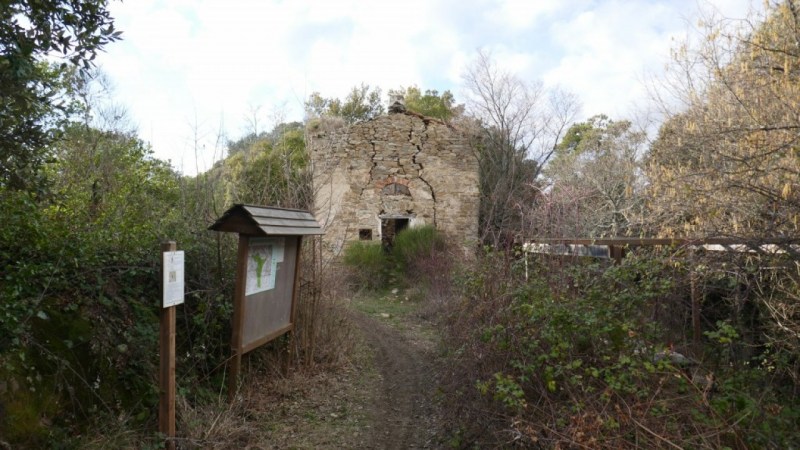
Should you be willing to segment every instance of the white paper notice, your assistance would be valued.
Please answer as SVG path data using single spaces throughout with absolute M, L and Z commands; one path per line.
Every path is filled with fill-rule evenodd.
M 177 251 L 173 252 L 163 252 L 163 307 L 165 308 L 184 303 L 184 251 Z

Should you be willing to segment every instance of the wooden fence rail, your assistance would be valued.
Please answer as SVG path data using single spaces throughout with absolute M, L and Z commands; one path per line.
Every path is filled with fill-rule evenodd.
M 754 242 L 741 239 L 727 238 L 640 238 L 618 237 L 616 238 L 537 238 L 527 240 L 522 247 L 525 254 L 525 276 L 528 280 L 529 271 L 527 254 L 532 253 L 579 257 L 590 257 L 614 260 L 614 264 L 620 264 L 629 249 L 637 247 L 669 246 L 674 247 L 686 247 L 692 250 L 739 252 L 762 254 L 782 254 L 789 253 L 792 257 L 800 259 L 800 245 L 796 244 L 797 239 L 766 239 Z M 696 345 L 701 338 L 701 325 L 700 321 L 701 309 L 700 300 L 703 295 L 697 287 L 697 277 L 692 273 L 690 290 L 693 339 Z

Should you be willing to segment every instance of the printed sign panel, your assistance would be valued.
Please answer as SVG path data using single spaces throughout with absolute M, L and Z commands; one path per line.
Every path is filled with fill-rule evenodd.
M 244 353 L 275 338 L 291 329 L 292 298 L 297 260 L 299 237 L 248 237 L 244 286 L 244 298 L 242 304 L 241 350 Z
M 184 303 L 184 251 L 176 251 L 172 252 L 162 252 L 163 284 L 163 296 L 162 307 L 166 308 Z

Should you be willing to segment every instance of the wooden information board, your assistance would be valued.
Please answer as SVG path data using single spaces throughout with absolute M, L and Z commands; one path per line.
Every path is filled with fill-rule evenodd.
M 239 263 L 237 265 L 237 278 L 243 281 L 236 285 L 234 312 L 234 333 L 239 330 L 239 336 L 234 336 L 233 349 L 243 354 L 291 330 L 293 323 L 293 310 L 294 290 L 297 272 L 296 266 L 301 237 L 295 236 L 262 238 L 240 235 Z
M 303 236 L 320 235 L 324 232 L 309 211 L 251 205 L 237 204 L 225 212 L 209 229 L 214 231 L 235 232 L 239 234 L 231 345 L 233 354 L 230 363 L 230 375 L 229 398 L 233 399 L 237 390 L 242 355 L 284 334 L 289 333 L 289 349 L 291 345 L 296 300 L 299 289 L 300 258 Z

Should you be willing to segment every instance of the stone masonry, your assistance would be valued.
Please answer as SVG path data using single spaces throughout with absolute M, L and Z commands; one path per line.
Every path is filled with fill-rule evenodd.
M 349 126 L 325 120 L 309 126 L 310 154 L 314 172 L 316 218 L 324 227 L 323 249 L 327 255 L 338 255 L 347 242 L 362 239 L 381 240 L 383 232 L 393 232 L 396 221 L 412 227 L 431 223 L 454 243 L 466 249 L 473 247 L 478 238 L 479 178 L 477 161 L 465 135 L 440 121 L 405 111 L 401 104 L 395 103 L 388 114 Z

